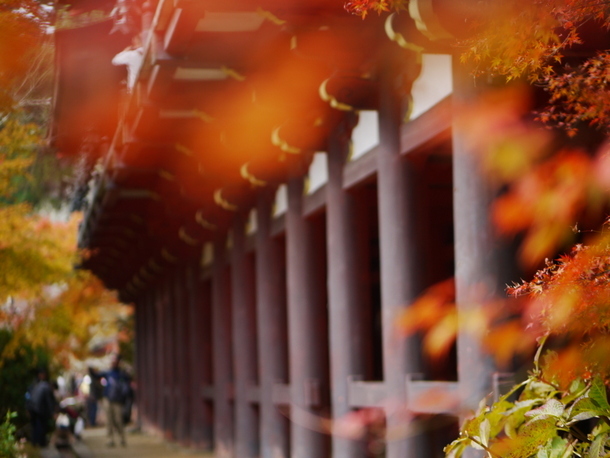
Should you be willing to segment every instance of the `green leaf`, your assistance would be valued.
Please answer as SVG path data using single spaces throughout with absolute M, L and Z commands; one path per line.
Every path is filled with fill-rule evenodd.
M 471 441 L 467 438 L 460 438 L 447 445 L 444 449 L 444 451 L 446 458 L 457 458 L 461 457 L 465 449 Z
M 574 443 L 570 443 L 560 458 L 570 458 L 574 449 Z
M 606 455 L 602 453 L 605 452 L 604 448 L 608 435 L 606 434 L 596 436 L 589 448 L 589 455 L 588 453 L 589 458 L 601 458 Z
M 537 418 L 542 416 L 546 417 L 550 416 L 560 418 L 564 412 L 565 406 L 558 400 L 551 397 L 546 403 L 541 406 L 526 413 L 525 412 L 525 416 Z
M 536 458 L 561 458 L 566 450 L 568 444 L 567 440 L 556 436 L 552 438 L 542 447 L 538 451 Z
M 605 421 L 601 421 L 597 423 L 597 424 L 593 429 L 592 433 L 591 431 L 592 436 L 596 436 L 605 433 L 610 433 L 610 425 Z
M 479 435 L 480 441 L 483 445 L 488 446 L 489 442 L 490 432 L 491 428 L 489 419 L 486 418 L 485 420 L 481 422 L 479 430 Z
M 572 381 L 569 388 L 569 393 L 574 394 L 578 393 L 584 389 L 586 385 L 582 379 L 579 378 Z
M 513 438 L 517 437 L 519 428 L 526 422 L 525 413 L 529 411 L 532 405 L 537 404 L 540 400 L 534 399 L 524 401 L 520 401 L 516 403 L 514 408 L 506 412 L 506 417 L 504 431 L 508 437 Z
M 572 405 L 568 412 L 567 418 L 568 424 L 572 424 L 576 422 L 581 421 L 600 416 L 604 413 L 591 398 L 583 396 L 575 401 Z
M 607 400 L 606 389 L 605 385 L 601 377 L 597 376 L 593 379 L 593 383 L 589 392 L 589 396 L 595 403 L 595 404 L 606 412 L 610 412 L 610 405 Z
M 518 430 L 518 434 L 514 437 L 501 439 L 492 443 L 490 446 L 491 451 L 498 456 L 504 458 L 530 458 L 535 457 L 539 450 L 550 442 L 557 434 L 556 419 L 550 417 L 546 418 L 538 417 L 525 424 Z M 547 454 L 551 449 L 547 445 Z
M 575 379 L 571 384 L 567 393 L 562 397 L 562 401 L 564 405 L 568 405 L 576 399 L 582 396 L 587 388 L 585 382 L 581 379 Z
M 537 380 L 533 380 L 526 388 L 522 396 L 524 399 L 541 398 L 547 399 L 548 397 L 553 395 L 557 393 L 555 387 L 547 383 Z
M 504 428 L 508 416 L 507 412 L 509 412 L 515 406 L 509 402 L 504 400 L 500 400 L 491 406 L 491 411 L 485 415 L 489 421 L 490 425 L 490 431 L 489 436 L 492 438 L 496 437 Z

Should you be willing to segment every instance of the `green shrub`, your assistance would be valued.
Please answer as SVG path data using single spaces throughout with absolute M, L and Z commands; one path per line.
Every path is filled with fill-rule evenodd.
M 5 416 L 4 422 L 0 424 L 0 457 L 7 458 L 24 458 L 25 455 L 22 452 L 22 445 L 17 441 L 16 434 L 16 427 L 12 421 L 17 415 L 15 412 L 8 411 Z

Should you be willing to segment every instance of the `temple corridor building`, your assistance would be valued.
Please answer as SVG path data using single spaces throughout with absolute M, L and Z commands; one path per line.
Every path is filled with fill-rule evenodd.
M 458 65 L 453 44 L 470 20 L 469 12 L 453 0 L 411 0 L 408 11 L 369 16 L 364 20 L 345 12 L 342 0 L 118 0 L 61 0 L 56 31 L 56 82 L 51 143 L 56 151 L 75 159 L 80 179 L 73 208 L 84 211 L 78 242 L 89 253 L 83 263 L 126 301 L 135 304 L 138 402 L 142 427 L 160 432 L 169 439 L 194 448 L 213 450 L 216 457 L 283 457 L 306 458 L 344 457 L 435 458 L 457 434 L 460 415 L 503 382 L 475 339 L 461 333 L 451 354 L 441 365 L 423 354 L 420 337 L 400 335 L 396 318 L 428 287 L 455 277 L 458 312 L 492 294 L 506 282 L 502 253 L 486 218 L 490 195 L 460 129 L 458 103 L 477 95 L 468 71 Z

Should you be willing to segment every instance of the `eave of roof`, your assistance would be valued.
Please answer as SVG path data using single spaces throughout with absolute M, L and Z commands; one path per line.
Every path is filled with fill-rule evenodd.
M 84 265 L 97 273 L 112 287 L 124 290 L 138 288 L 162 269 L 183 257 L 199 256 L 204 242 L 228 225 L 235 211 L 244 211 L 251 207 L 258 188 L 276 186 L 297 170 L 305 171 L 314 152 L 325 148 L 330 132 L 356 109 L 376 109 L 380 60 L 389 47 L 400 55 L 410 79 L 418 75 L 418 49 L 428 41 L 415 33 L 412 19 L 401 25 L 407 37 L 417 37 L 419 43 L 402 50 L 387 38 L 382 17 L 363 22 L 338 8 L 328 9 L 328 0 L 307 0 L 289 3 L 273 1 L 254 11 L 244 2 L 206 2 L 206 11 L 191 8 L 191 2 L 160 0 L 144 49 L 145 57 L 135 89 L 121 100 L 119 83 L 126 70 L 109 65 L 113 55 L 121 49 L 118 38 L 110 44 L 103 39 L 110 25 L 94 25 L 87 30 L 60 32 L 58 37 L 59 59 L 58 100 L 56 104 L 56 146 L 77 155 L 84 135 L 91 130 L 111 141 L 101 177 L 81 229 L 80 244 L 91 251 Z M 100 46 L 98 54 L 83 53 L 86 33 Z M 74 84 L 88 84 L 88 90 L 74 91 Z M 93 130 L 86 122 L 97 119 Z M 116 117 L 121 103 L 121 118 Z

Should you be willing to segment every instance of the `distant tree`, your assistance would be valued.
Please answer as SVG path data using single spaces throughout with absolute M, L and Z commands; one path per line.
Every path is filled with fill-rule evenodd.
M 84 359 L 90 355 L 93 349 L 92 342 L 117 339 L 123 330 L 125 321 L 129 319 L 131 308 L 119 302 L 115 294 L 105 288 L 99 279 L 85 271 L 75 271 L 64 277 L 62 282 L 46 288 L 46 291 L 25 301 L 16 301 L 9 307 L 5 306 L 2 318 L 11 331 L 11 339 L 0 352 L 0 368 L 5 360 L 12 357 L 19 352 L 22 345 L 30 345 L 36 348 L 42 348 L 51 353 L 56 363 L 68 368 L 71 359 Z
M 2 388 L 0 391 L 0 415 L 3 419 L 9 411 L 17 413 L 17 417 L 15 423 L 20 427 L 28 423 L 28 419 L 26 408 L 26 401 L 25 394 L 28 388 L 33 382 L 36 376 L 36 372 L 39 367 L 51 367 L 51 354 L 40 347 L 36 348 L 28 344 L 23 344 L 10 358 L 6 358 L 0 372 L 0 385 Z M 12 340 L 13 332 L 7 329 L 2 329 L 0 332 L 0 352 L 3 352 L 6 347 Z
M 0 322 L 3 328 L 0 345 L 0 385 L 4 386 L 2 376 L 16 372 L 20 378 L 30 370 L 32 365 L 46 358 L 66 367 L 70 360 L 87 356 L 92 338 L 105 339 L 118 333 L 117 315 L 123 320 L 130 311 L 90 273 L 73 269 L 80 255 L 77 249 L 76 236 L 80 215 L 74 213 L 68 221 L 56 221 L 41 214 L 39 207 L 56 197 L 68 171 L 46 148 L 45 138 L 51 99 L 54 55 L 52 36 L 48 33 L 54 13 L 53 3 L 42 0 L 0 0 Z M 25 387 L 15 381 L 14 391 L 0 389 L 9 398 L 0 400 L 0 406 L 11 406 L 19 413 Z

